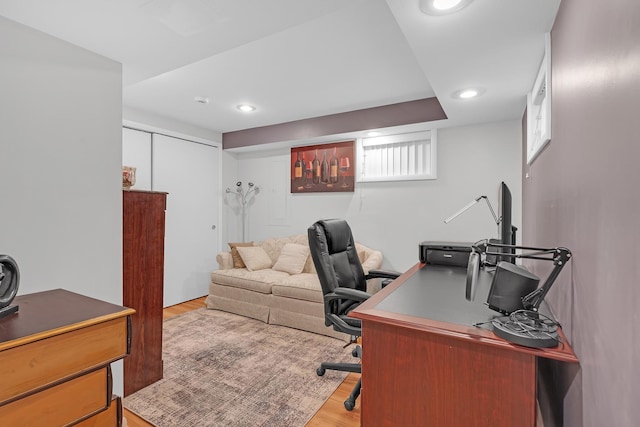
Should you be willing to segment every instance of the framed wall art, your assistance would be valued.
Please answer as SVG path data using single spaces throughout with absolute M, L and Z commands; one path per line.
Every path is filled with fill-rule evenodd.
M 354 141 L 344 141 L 325 144 L 299 147 L 292 147 L 290 163 L 291 175 L 291 193 L 338 192 L 353 192 L 355 179 L 354 166 Z

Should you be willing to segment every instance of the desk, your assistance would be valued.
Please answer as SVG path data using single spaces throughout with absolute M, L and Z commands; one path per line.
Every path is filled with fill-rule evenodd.
M 470 302 L 465 299 L 466 268 L 417 264 L 351 313 L 353 317 L 361 319 L 363 348 L 362 371 L 361 425 L 366 426 L 436 426 L 440 427 L 479 426 L 534 426 L 536 419 L 536 357 L 543 357 L 574 363 L 578 361 L 560 329 L 559 335 L 563 343 L 554 348 L 536 349 L 517 346 L 495 335 L 488 324 L 486 329 L 472 326 L 475 322 L 485 322 L 499 314 L 484 306 L 493 276 L 485 271 L 480 271 L 474 301 Z

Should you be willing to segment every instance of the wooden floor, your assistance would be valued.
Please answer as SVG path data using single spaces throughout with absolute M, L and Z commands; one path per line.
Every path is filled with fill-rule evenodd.
M 344 407 L 343 403 L 350 393 L 360 376 L 359 374 L 351 373 L 329 398 L 306 425 L 306 427 L 356 427 L 360 425 L 360 399 L 357 400 L 355 408 L 351 411 L 347 411 Z M 163 309 L 163 319 L 167 319 L 204 306 L 205 297 L 203 297 L 173 306 Z M 124 416 L 126 419 L 125 427 L 150 427 L 152 425 L 124 408 Z

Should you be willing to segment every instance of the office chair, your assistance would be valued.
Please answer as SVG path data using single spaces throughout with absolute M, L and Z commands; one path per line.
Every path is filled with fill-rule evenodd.
M 357 253 L 354 240 L 349 226 L 346 221 L 338 219 L 318 221 L 308 228 L 308 236 L 310 251 L 321 285 L 324 298 L 325 320 L 325 325 L 337 331 L 350 334 L 352 344 L 361 334 L 361 324 L 360 320 L 349 317 L 348 313 L 364 301 L 369 298 L 370 294 L 366 293 L 366 281 L 371 278 L 396 279 L 401 273 L 382 270 L 372 270 L 365 275 Z M 361 365 L 357 363 L 345 363 L 323 362 L 316 372 L 321 377 L 327 369 L 340 371 L 361 373 Z M 350 411 L 355 407 L 355 402 L 360 393 L 361 383 L 361 378 L 344 404 L 345 408 Z M 351 354 L 355 357 L 361 358 L 361 347 L 357 345 Z

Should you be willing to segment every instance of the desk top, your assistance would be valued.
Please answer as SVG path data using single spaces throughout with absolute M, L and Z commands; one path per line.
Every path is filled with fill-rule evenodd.
M 351 315 L 362 320 L 370 320 L 417 329 L 466 340 L 473 340 L 483 344 L 507 348 L 517 351 L 536 355 L 542 357 L 577 363 L 578 361 L 560 328 L 559 333 L 562 342 L 556 347 L 539 349 L 519 346 L 503 339 L 494 334 L 490 322 L 480 328 L 472 325 L 487 322 L 500 314 L 488 308 L 485 303 L 491 286 L 492 274 L 484 271 L 480 271 L 473 301 L 465 300 L 466 268 L 457 267 L 417 264 L 353 311 Z M 539 311 L 545 314 L 546 307 L 543 303 Z
M 14 300 L 12 305 L 19 305 L 19 311 L 0 320 L 0 351 L 91 325 L 134 314 L 135 310 L 106 302 L 61 289 L 55 289 L 36 293 L 18 296 Z

